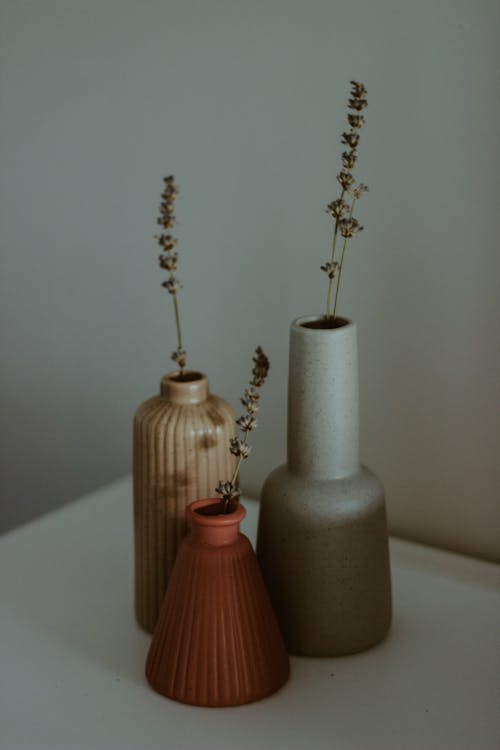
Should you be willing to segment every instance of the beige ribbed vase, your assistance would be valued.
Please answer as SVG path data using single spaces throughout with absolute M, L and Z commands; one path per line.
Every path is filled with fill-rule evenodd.
M 134 421 L 134 526 L 135 548 L 135 608 L 137 620 L 142 627 L 152 632 L 156 624 L 170 574 L 182 539 L 186 531 L 186 506 L 199 497 L 213 496 L 217 482 L 231 477 L 236 459 L 229 453 L 229 439 L 235 435 L 234 413 L 230 405 L 222 399 L 209 393 L 208 379 L 203 373 L 187 372 L 181 382 L 179 373 L 174 372 L 162 377 L 160 394 L 144 402 L 137 410 Z

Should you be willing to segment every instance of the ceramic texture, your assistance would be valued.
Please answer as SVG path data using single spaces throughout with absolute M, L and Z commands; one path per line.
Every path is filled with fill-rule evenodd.
M 291 326 L 288 403 L 288 461 L 267 477 L 262 490 L 257 549 L 258 557 L 289 651 L 296 654 L 315 656 L 334 656 L 358 652 L 375 644 L 386 636 L 391 620 L 391 587 L 384 491 L 378 478 L 359 462 L 359 405 L 356 325 L 351 322 L 337 329 L 308 329 L 301 324 L 315 318 L 297 319 Z
M 146 663 L 146 677 L 155 691 L 174 700 L 194 705 L 212 707 L 235 706 L 255 701 L 274 693 L 287 681 L 289 674 L 289 660 L 255 554 L 248 539 L 239 532 L 239 525 L 245 514 L 244 508 L 238 504 L 236 511 L 227 515 L 209 516 L 199 515 L 196 511 L 219 501 L 211 499 L 195 502 L 188 507 L 188 514 L 191 531 L 182 543 L 172 574 Z
M 134 526 L 135 548 L 135 608 L 137 621 L 147 631 L 152 632 L 156 623 L 171 571 L 182 539 L 186 532 L 185 510 L 188 504 L 199 497 L 212 495 L 219 479 L 231 476 L 235 462 L 228 449 L 229 439 L 235 435 L 234 413 L 230 405 L 220 398 L 210 394 L 207 376 L 197 373 L 192 376 L 197 379 L 186 382 L 176 381 L 177 373 L 170 373 L 161 380 L 161 394 L 148 400 L 137 409 L 134 421 Z

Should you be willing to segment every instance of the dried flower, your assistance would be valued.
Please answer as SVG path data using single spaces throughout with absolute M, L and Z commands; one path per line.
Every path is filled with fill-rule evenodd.
M 164 214 L 164 215 L 157 218 L 157 223 L 162 226 L 166 229 L 170 229 L 175 226 L 176 216 L 168 214 Z
M 356 219 L 351 217 L 352 218 L 343 219 L 339 221 L 339 230 L 343 237 L 347 239 L 352 237 L 359 232 L 363 230 L 363 228 Z
M 244 414 L 237 419 L 236 423 L 240 428 L 242 430 L 247 432 L 251 431 L 257 427 L 257 423 L 256 418 L 252 415 L 248 414 Z
M 175 209 L 175 198 L 173 201 L 170 195 L 168 195 L 166 200 L 163 201 L 160 206 L 160 211 L 161 209 L 162 213 L 167 213 L 171 215 Z
M 339 269 L 339 263 L 335 261 L 331 262 L 327 262 L 321 265 L 321 269 L 327 274 L 329 279 L 334 279 Z
M 364 192 L 368 192 L 368 186 L 362 183 L 359 183 L 355 188 L 351 190 L 351 195 L 357 200 L 359 199 Z
M 243 433 L 243 437 L 234 437 L 230 439 L 229 447 L 230 453 L 238 459 L 232 478 L 229 482 L 219 482 L 216 492 L 221 495 L 224 512 L 228 512 L 231 500 L 235 498 L 235 491 L 237 484 L 237 478 L 242 460 L 247 458 L 251 449 L 247 442 L 248 433 L 257 428 L 257 421 L 255 417 L 258 407 L 259 393 L 257 389 L 266 379 L 269 369 L 269 361 L 261 347 L 257 347 L 253 358 L 252 379 L 249 388 L 245 389 L 241 402 L 246 407 L 246 413 L 239 417 L 235 422 Z
M 178 254 L 173 251 L 177 244 L 177 239 L 169 233 L 163 233 L 154 236 L 163 251 L 158 260 L 161 268 L 169 272 L 170 277 L 161 284 L 173 298 L 178 345 L 177 350 L 173 353 L 172 358 L 178 365 L 182 373 L 186 365 L 186 353 L 183 347 L 177 293 L 182 286 L 173 273 L 177 270 Z M 172 229 L 175 225 L 176 220 L 175 213 L 175 202 L 180 192 L 173 175 L 171 175 L 163 178 L 164 188 L 161 195 L 160 214 L 156 222 L 165 229 Z
M 356 148 L 359 142 L 359 134 L 352 131 L 347 132 L 343 132 L 341 138 L 341 142 L 347 145 L 352 149 Z
M 357 114 L 350 114 L 349 112 L 348 117 L 348 121 L 351 128 L 358 129 L 362 127 L 365 121 L 365 120 L 364 116 Z
M 339 198 L 328 205 L 326 210 L 333 218 L 338 219 L 342 218 L 349 210 L 349 206 L 344 200 Z
M 340 184 L 344 190 L 349 190 L 354 183 L 354 178 L 351 173 L 343 170 L 337 175 L 337 180 Z
M 348 104 L 349 108 L 353 109 L 359 112 L 365 109 L 368 103 L 366 99 L 350 98 Z
M 257 414 L 259 407 L 257 402 L 246 398 L 241 398 L 243 399 L 239 399 L 245 408 L 248 414 L 255 416 Z
M 357 159 L 357 155 L 355 151 L 352 150 L 348 152 L 346 151 L 342 153 L 342 163 L 345 169 L 353 169 L 355 165 Z
M 176 362 L 181 370 L 186 366 L 186 351 L 181 348 L 177 348 L 171 355 L 171 359 Z
M 251 450 L 251 446 L 244 441 L 236 437 L 230 439 L 230 453 L 238 457 L 247 458 Z
M 259 391 L 255 387 L 251 385 L 251 387 L 244 390 L 244 398 L 254 402 L 258 401 L 260 397 L 260 395 Z
M 254 366 L 252 371 L 253 377 L 251 383 L 251 385 L 257 388 L 262 386 L 267 376 L 269 368 L 269 361 L 267 357 L 264 353 L 261 347 L 257 347 L 253 358 Z
M 163 234 L 159 235 L 155 235 L 155 239 L 157 239 L 159 245 L 167 252 L 173 250 L 177 243 L 177 239 L 172 236 L 173 235 L 167 234 Z
M 341 197 L 327 205 L 327 211 L 335 220 L 332 245 L 331 260 L 321 265 L 321 270 L 327 274 L 329 281 L 328 285 L 325 317 L 328 321 L 332 315 L 335 321 L 344 264 L 346 250 L 349 240 L 363 229 L 353 215 L 354 204 L 368 188 L 362 183 L 356 184 L 355 179 L 351 172 L 357 161 L 357 149 L 360 137 L 359 130 L 365 123 L 365 119 L 361 112 L 367 107 L 367 90 L 361 82 L 351 80 L 351 89 L 348 100 L 348 108 L 355 111 L 346 113 L 350 130 L 342 133 L 341 142 L 350 148 L 341 154 L 342 164 L 342 170 L 336 177 L 342 188 Z M 338 235 L 343 238 L 340 262 L 335 259 Z M 352 196 L 352 202 L 350 206 L 343 199 L 346 192 Z M 337 279 L 334 300 L 332 306 L 332 296 L 335 278 Z
M 173 295 L 176 295 L 178 290 L 183 287 L 182 286 L 179 281 L 172 276 L 168 279 L 162 283 L 162 286 L 167 289 L 168 292 Z
M 356 98 L 366 98 L 367 92 L 366 88 L 365 88 L 364 84 L 354 80 L 351 80 L 350 83 L 352 88 L 351 95 Z
M 241 493 L 237 486 L 231 482 L 227 481 L 220 481 L 215 489 L 217 494 L 221 495 L 222 499 L 229 504 L 232 500 L 236 499 Z
M 177 267 L 178 253 L 170 253 L 172 254 L 159 255 L 159 263 L 160 267 L 166 270 L 171 271 L 175 271 Z

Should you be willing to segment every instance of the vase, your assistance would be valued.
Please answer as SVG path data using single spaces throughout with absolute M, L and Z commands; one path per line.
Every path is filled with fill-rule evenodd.
M 229 439 L 235 435 L 234 412 L 228 403 L 209 392 L 209 384 L 206 375 L 196 372 L 180 373 L 174 372 L 166 375 L 161 379 L 160 394 L 144 402 L 137 410 L 134 421 L 134 533 L 135 547 L 135 610 L 138 623 L 149 632 L 153 631 L 165 593 L 169 576 L 181 541 L 186 531 L 185 511 L 188 504 L 199 497 L 212 495 L 218 481 L 232 475 L 236 460 L 229 452 Z
M 146 676 L 153 689 L 166 697 L 191 705 L 213 707 L 235 706 L 255 701 L 274 693 L 285 683 L 289 675 L 289 660 L 254 551 L 248 539 L 238 529 L 246 513 L 242 504 L 234 504 L 230 513 L 220 514 L 221 502 L 212 498 L 191 503 L 187 510 L 190 531 L 182 543 L 171 577 L 146 662 Z
M 359 404 L 356 324 L 345 319 L 338 319 L 336 328 L 322 328 L 319 315 L 296 319 L 291 325 L 288 394 L 287 463 L 277 468 L 267 477 L 262 490 L 258 532 L 257 555 L 289 651 L 294 654 L 312 656 L 335 656 L 359 652 L 382 640 L 389 629 L 391 618 L 391 586 L 384 490 L 374 473 L 359 462 Z

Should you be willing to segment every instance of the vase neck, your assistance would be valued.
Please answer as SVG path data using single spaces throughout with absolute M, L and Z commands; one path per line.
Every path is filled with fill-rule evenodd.
M 201 403 L 207 399 L 209 394 L 209 385 L 207 376 L 200 372 L 188 371 L 181 376 L 179 372 L 173 372 L 169 373 L 162 378 L 160 385 L 160 391 L 162 396 L 172 403 L 190 405 Z
M 219 514 L 220 498 L 196 500 L 188 506 L 186 513 L 192 539 L 199 543 L 218 547 L 230 545 L 237 541 L 240 531 L 240 524 L 246 514 L 245 509 L 239 502 L 229 514 Z M 213 509 L 217 513 L 210 513 Z
M 359 471 L 359 404 L 356 325 L 351 322 L 336 329 L 313 329 L 302 326 L 310 318 L 300 318 L 291 325 L 288 394 L 288 467 L 294 473 L 306 474 L 317 480 L 339 478 L 353 475 Z

